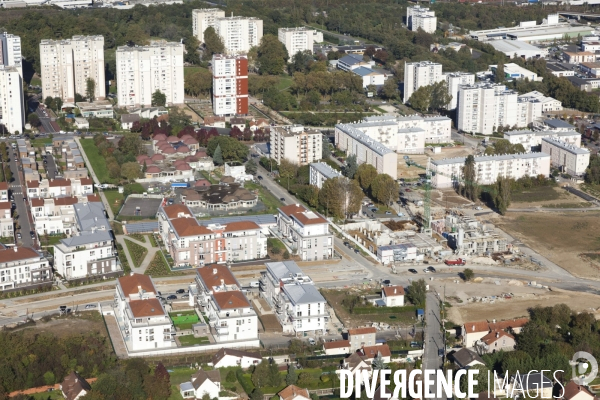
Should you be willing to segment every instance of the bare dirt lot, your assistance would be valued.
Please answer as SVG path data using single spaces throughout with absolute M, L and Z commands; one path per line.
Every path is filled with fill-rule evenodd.
M 30 329 L 40 333 L 51 333 L 59 337 L 80 334 L 85 334 L 91 332 L 97 332 L 105 336 L 108 336 L 105 326 L 100 315 L 97 311 L 86 311 L 81 313 L 77 316 L 73 315 L 66 317 L 56 317 L 46 322 L 42 320 L 36 321 L 35 325 L 27 325 L 26 327 L 14 329 L 15 331 L 19 330 Z
M 419 178 L 419 175 L 424 175 L 428 160 L 429 157 L 434 160 L 438 160 L 446 158 L 465 157 L 470 154 L 473 154 L 473 149 L 472 148 L 461 146 L 456 147 L 443 147 L 441 153 L 433 154 L 430 150 L 426 150 L 426 154 L 409 154 L 410 160 L 424 167 L 420 168 L 414 165 L 408 166 L 403 154 L 398 154 L 398 178 L 402 178 L 410 180 Z
M 495 219 L 495 223 L 502 229 L 574 275 L 581 277 L 600 279 L 600 212 L 563 213 L 537 213 L 510 213 L 505 217 Z
M 463 146 L 456 146 L 454 147 L 443 147 L 441 153 L 434 154 L 428 153 L 433 160 L 438 160 L 459 157 L 465 157 L 475 153 L 471 147 Z
M 433 190 L 431 196 L 432 200 L 443 207 L 447 207 L 449 208 L 462 206 L 472 204 L 472 202 L 465 198 L 457 194 L 455 190 L 449 189 L 443 190 Z

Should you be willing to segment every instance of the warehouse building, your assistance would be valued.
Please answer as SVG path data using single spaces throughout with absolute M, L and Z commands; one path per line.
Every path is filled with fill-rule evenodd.
M 525 59 L 536 58 L 545 58 L 548 54 L 547 49 L 542 49 L 525 42 L 517 40 L 494 40 L 489 43 L 498 51 L 503 53 L 510 58 L 520 57 Z

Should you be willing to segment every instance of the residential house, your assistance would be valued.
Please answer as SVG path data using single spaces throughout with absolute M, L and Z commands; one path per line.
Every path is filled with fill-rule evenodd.
M 71 196 L 84 196 L 93 194 L 93 182 L 91 178 L 82 178 L 78 179 L 52 179 L 40 181 L 26 181 L 27 193 L 28 198 L 53 198 Z
M 121 272 L 120 266 L 117 262 L 117 257 L 114 248 L 112 235 L 107 231 L 98 231 L 96 232 L 86 232 L 80 235 L 60 240 L 58 244 L 54 245 L 54 268 L 62 277 L 68 280 L 88 277 L 94 275 L 110 275 Z
M 356 328 L 348 330 L 348 339 L 350 343 L 350 352 L 354 353 L 358 350 L 366 346 L 374 346 L 376 343 L 376 328 L 372 327 L 364 327 L 362 328 Z
M 91 389 L 90 385 L 80 374 L 74 371 L 67 375 L 64 379 L 60 385 L 60 389 L 64 398 L 67 400 L 77 400 L 82 397 L 86 395 Z
M 531 371 L 530 373 L 524 373 L 523 375 L 517 374 L 510 377 L 510 382 L 507 388 L 507 393 L 517 395 L 523 391 L 526 392 L 526 396 L 531 397 L 535 397 L 551 399 L 554 385 L 552 380 L 540 372 L 535 372 Z
M 15 246 L 10 248 L 0 244 L 0 290 L 6 290 L 18 288 L 25 288 L 43 283 L 53 282 L 53 271 L 49 261 L 40 254 L 37 250 L 27 247 L 19 247 Z
M 474 367 L 478 365 L 485 365 L 485 363 L 481 357 L 475 352 L 465 348 L 463 348 L 451 354 L 450 357 L 454 362 L 456 366 L 460 369 L 465 369 Z
M 482 338 L 476 346 L 477 347 L 483 349 L 487 353 L 494 353 L 501 350 L 505 351 L 509 351 L 513 350 L 516 344 L 514 336 L 502 330 L 498 330 L 496 331 L 492 331 Z
M 495 331 L 502 330 L 511 332 L 517 334 L 519 334 L 524 326 L 529 322 L 529 318 L 525 317 L 520 317 L 522 318 L 517 318 L 506 320 L 496 322 L 495 318 L 489 325 L 491 331 Z
M 361 350 L 362 354 L 366 357 L 367 360 L 372 361 L 375 357 L 380 356 L 385 364 L 391 362 L 391 350 L 387 344 L 379 344 L 381 345 L 368 346 L 364 346 Z
M 133 126 L 133 124 L 140 121 L 140 116 L 137 114 L 124 114 L 122 115 L 121 116 L 121 128 L 125 130 L 127 129 L 131 129 Z
M 263 129 L 268 128 L 270 127 L 269 120 L 263 118 L 259 118 L 257 119 L 253 119 L 249 122 L 249 126 L 250 130 L 254 132 L 259 129 Z
M 234 128 L 238 128 L 239 130 L 243 132 L 246 127 L 246 120 L 243 118 L 231 118 L 230 121 L 230 125 L 232 129 Z
M 212 357 L 212 366 L 216 369 L 231 367 L 241 367 L 243 370 L 260 363 L 262 361 L 262 357 L 259 353 L 255 353 L 239 350 L 222 348 Z
M 399 307 L 404 306 L 404 298 L 405 292 L 403 286 L 386 286 L 382 288 L 381 298 L 384 303 L 386 307 Z
M 370 361 L 366 360 L 366 358 L 358 353 L 354 352 L 352 354 L 343 360 L 340 369 L 336 370 L 336 374 L 340 374 L 339 370 L 347 370 L 361 381 L 361 385 L 365 383 L 364 378 L 363 371 L 367 372 L 369 377 L 372 373 L 372 366 Z
M 0 204 L 0 237 L 14 237 L 14 228 L 13 230 L 14 221 L 12 217 L 12 207 L 10 202 L 6 201 L 2 201 Z
M 219 393 L 221 390 L 221 381 L 220 372 L 218 369 L 207 371 L 201 369 L 191 376 L 191 380 L 189 382 L 185 382 L 179 385 L 180 393 L 183 398 L 195 398 L 200 399 L 207 395 L 212 399 L 215 398 L 219 398 Z
M 120 277 L 117 281 L 114 307 L 118 324 L 128 351 L 135 351 L 170 348 L 176 346 L 173 337 L 175 331 L 170 317 L 157 297 L 157 290 L 151 277 L 146 275 L 132 273 L 129 275 Z
M 280 400 L 311 400 L 310 394 L 309 394 L 308 390 L 294 385 L 289 385 L 278 393 Z
M 204 124 L 206 127 L 225 128 L 226 126 L 226 121 L 225 117 L 217 116 L 208 116 L 204 118 Z
M 462 328 L 463 343 L 466 347 L 471 348 L 480 340 L 490 332 L 488 321 L 478 321 L 476 322 L 465 322 Z
M 278 210 L 278 230 L 285 240 L 289 242 L 295 253 L 299 255 L 303 261 L 322 260 L 331 258 L 333 255 L 333 236 L 329 231 L 328 221 L 324 217 L 317 213 L 309 210 L 302 205 L 297 204 L 280 207 Z
M 3 201 L 8 201 L 8 191 L 9 193 L 8 183 L 6 182 L 0 182 L 0 201 L 5 202 Z
M 597 397 L 593 394 L 585 387 L 576 383 L 575 381 L 571 380 L 564 386 L 562 397 L 563 400 L 597 400 Z
M 350 342 L 347 340 L 336 340 L 338 341 L 326 342 L 323 343 L 323 349 L 326 355 L 345 355 L 350 354 Z

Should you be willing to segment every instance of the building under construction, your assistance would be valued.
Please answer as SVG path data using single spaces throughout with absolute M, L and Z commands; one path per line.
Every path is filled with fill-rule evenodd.
M 455 250 L 455 254 L 466 255 L 489 255 L 493 253 L 504 252 L 507 250 L 507 239 L 494 232 L 495 228 L 493 224 L 484 224 L 470 217 L 460 217 L 453 215 L 448 215 L 445 220 L 445 223 L 443 236 L 447 238 L 449 247 Z

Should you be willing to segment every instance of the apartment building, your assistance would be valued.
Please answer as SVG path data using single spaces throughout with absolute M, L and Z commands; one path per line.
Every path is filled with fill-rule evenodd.
M 358 164 L 367 163 L 373 165 L 379 173 L 386 173 L 396 180 L 397 176 L 397 154 L 381 143 L 371 138 L 356 128 L 349 124 L 337 124 L 335 127 L 335 142 L 337 147 L 349 155 L 356 155 Z
M 222 38 L 226 54 L 245 54 L 253 47 L 258 46 L 263 35 L 263 20 L 251 17 L 230 17 L 216 18 L 214 27 L 217 34 Z
M 196 273 L 195 284 L 197 293 L 196 300 L 198 304 L 208 317 L 211 332 L 217 342 L 224 342 L 240 340 L 258 339 L 258 317 L 248 300 L 241 290 L 241 286 L 227 266 L 220 264 L 213 264 L 197 268 Z
M 2 201 L 4 202 L 0 202 L 0 237 L 14 237 L 14 231 L 13 227 L 14 223 L 12 216 L 12 208 L 11 203 L 7 201 Z
M 540 175 L 548 177 L 550 174 L 550 156 L 545 153 L 525 153 L 521 154 L 500 155 L 475 157 L 476 174 L 476 182 L 481 185 L 486 185 L 493 184 L 499 176 L 511 178 L 516 180 L 525 176 L 530 176 L 534 177 Z M 430 161 L 435 174 L 432 179 L 432 185 L 436 188 L 444 188 L 453 187 L 456 183 L 460 183 L 462 179 L 462 172 L 465 160 L 465 157 L 447 159 Z
M 0 66 L 0 124 L 4 125 L 7 131 L 12 134 L 19 134 L 24 131 L 25 121 L 25 115 L 23 93 L 23 84 L 21 72 L 17 67 L 5 66 Z
M 23 78 L 22 64 L 22 60 L 21 41 L 20 37 L 15 35 L 5 32 L 0 34 L 0 44 L 1 48 L 0 55 L 0 65 L 3 65 L 7 67 L 15 67 L 19 71 L 19 75 Z
M 407 26 L 409 30 L 413 31 L 417 31 L 420 29 L 428 33 L 434 33 L 437 27 L 437 17 L 435 17 L 435 12 L 427 8 L 418 5 L 411 7 L 407 7 Z
M 310 178 L 309 179 L 309 184 L 318 187 L 319 189 L 322 188 L 323 184 L 326 180 L 335 178 L 339 178 L 343 177 L 341 172 L 332 168 L 329 164 L 322 162 L 316 163 L 311 163 L 309 167 Z
M 0 290 L 7 290 L 21 288 L 25 289 L 31 286 L 53 281 L 53 272 L 50 263 L 39 252 L 32 248 L 14 246 L 10 248 L 0 243 Z
M 423 86 L 428 86 L 444 80 L 445 78 L 442 72 L 442 65 L 428 61 L 420 61 L 422 62 L 405 63 L 404 76 L 404 95 L 403 99 L 404 103 L 408 102 L 412 94 L 419 88 Z
M 504 132 L 504 139 L 508 140 L 511 144 L 522 144 L 526 152 L 537 151 L 541 150 L 542 139 L 547 138 L 556 138 L 572 146 L 581 147 L 581 134 L 573 130 L 567 131 L 552 131 L 546 130 L 542 131 L 521 130 Z
M 278 163 L 285 159 L 292 163 L 299 165 L 306 165 L 320 160 L 322 157 L 323 135 L 318 131 L 311 129 L 306 129 L 300 125 L 273 127 L 270 133 L 270 156 Z
M 246 55 L 229 56 L 220 54 L 214 54 L 212 60 L 213 84 L 213 111 L 216 116 L 225 116 L 244 115 L 248 114 L 248 60 Z
M 425 131 L 424 140 L 425 144 L 451 143 L 451 135 L 452 121 L 450 118 L 443 116 L 423 117 L 416 115 L 410 115 L 412 116 L 398 117 L 397 121 L 399 129 L 418 128 Z
M 562 102 L 553 98 L 546 96 L 542 93 L 538 91 L 534 91 L 518 96 L 519 100 L 526 101 L 533 103 L 540 104 L 541 112 L 545 113 L 555 111 L 562 111 L 563 109 Z
M 457 121 L 457 127 L 459 131 L 478 133 L 486 135 L 491 135 L 498 126 L 513 126 L 515 122 L 520 120 L 518 114 L 517 99 L 518 95 L 516 91 L 508 90 L 505 85 L 486 83 L 476 83 L 478 84 L 460 86 L 458 96 Z
M 304 274 L 294 261 L 276 262 L 266 263 L 266 271 L 261 272 L 260 285 L 260 293 L 274 309 L 285 333 L 317 332 L 325 333 L 327 322 L 330 316 L 326 301 L 316 288 L 311 278 Z
M 348 338 L 350 345 L 350 353 L 354 353 L 359 350 L 366 346 L 367 347 L 376 345 L 376 334 L 377 330 L 373 327 L 365 327 L 361 328 L 348 329 Z
M 448 92 L 453 97 L 451 101 L 447 107 L 448 110 L 453 110 L 457 108 L 458 102 L 458 93 L 460 85 L 471 85 L 475 83 L 475 75 L 470 73 L 460 72 L 453 72 L 451 73 L 447 73 L 445 76 L 448 87 Z
M 117 96 L 119 107 L 147 107 L 152 105 L 152 95 L 158 90 L 166 96 L 166 103 L 170 106 L 184 103 L 184 89 L 183 64 L 184 45 L 178 42 L 152 41 L 149 46 L 121 46 L 117 48 L 116 55 L 117 85 Z
M 115 315 L 128 352 L 159 349 L 167 349 L 176 346 L 174 339 L 175 329 L 168 314 L 157 297 L 158 292 L 151 277 L 146 275 L 132 273 L 127 276 L 120 277 L 117 282 L 114 298 Z
M 40 235 L 46 235 L 63 234 L 70 235 L 76 231 L 76 226 L 77 222 L 75 214 L 75 204 L 84 204 L 88 202 L 101 202 L 98 196 L 90 195 L 87 196 L 74 197 L 44 198 L 34 198 L 30 199 L 31 211 L 34 223 L 34 230 Z
M 261 231 L 261 227 L 252 221 L 234 221 L 224 224 L 215 223 L 204 226 L 197 221 L 187 206 L 183 205 L 173 205 L 169 206 L 161 206 L 158 212 L 159 232 L 176 266 L 183 266 L 187 265 L 200 266 L 216 263 L 232 262 L 264 258 L 267 253 L 266 243 L 267 239 Z
M 319 214 L 309 210 L 302 205 L 296 204 L 281 207 L 278 209 L 277 224 L 277 230 L 280 235 L 291 243 L 292 250 L 301 257 L 302 261 L 308 261 L 330 259 L 333 255 L 334 248 L 333 241 L 333 236 L 329 230 L 329 226 L 327 220 Z
M 278 38 L 285 46 L 288 52 L 290 59 L 297 53 L 307 51 L 313 54 L 313 44 L 323 42 L 323 33 L 315 30 L 304 27 L 297 27 L 293 28 L 278 28 Z
M 226 13 L 222 10 L 215 8 L 210 9 L 194 9 L 192 12 L 193 34 L 201 43 L 204 43 L 204 34 L 205 30 L 209 27 L 215 28 L 215 23 L 218 18 L 224 18 Z
M 583 176 L 590 162 L 590 150 L 572 145 L 554 137 L 542 138 L 541 149 L 542 152 L 550 155 L 551 165 L 559 168 L 564 172 L 570 175 L 577 176 Z
M 30 198 L 52 198 L 78 196 L 82 196 L 93 195 L 93 182 L 91 178 L 81 178 L 77 179 L 51 179 L 40 181 L 26 181 L 27 195 Z
M 75 92 L 85 97 L 88 77 L 95 81 L 95 93 L 96 99 L 105 99 L 105 93 L 104 36 L 99 35 L 95 36 L 75 36 L 71 39 L 61 40 L 53 40 L 45 39 L 40 42 L 40 59 L 42 78 L 42 97 L 59 97 L 66 102 L 73 102 L 75 98 Z

